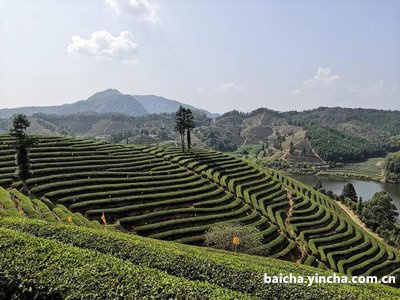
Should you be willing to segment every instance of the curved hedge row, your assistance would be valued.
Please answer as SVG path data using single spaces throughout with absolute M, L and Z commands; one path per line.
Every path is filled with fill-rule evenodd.
M 240 158 L 206 149 L 194 149 L 184 154 L 178 148 L 146 147 L 107 144 L 102 142 L 60 138 L 40 137 L 38 145 L 31 152 L 33 176 L 28 182 L 32 192 L 39 196 L 45 196 L 56 204 L 61 204 L 96 221 L 104 212 L 109 223 L 142 235 L 200 245 L 203 241 L 205 231 L 218 222 L 229 222 L 236 221 L 257 228 L 263 243 L 263 253 L 276 257 L 333 269 L 349 274 L 375 274 L 380 276 L 398 272 L 400 256 L 398 252 L 374 238 L 356 225 L 332 199 L 278 172 L 264 169 Z M 0 153 L 5 155 L 0 161 L 0 184 L 9 185 L 14 169 L 10 137 L 2 136 L 0 140 Z M 44 207 L 38 206 L 36 213 L 27 205 L 25 209 L 33 218 L 37 212 L 52 219 Z M 57 211 L 65 218 L 63 206 L 58 206 Z M 85 222 L 78 215 L 77 222 Z
M 58 244 L 65 243 L 69 244 L 68 249 L 73 247 L 91 250 L 91 254 L 96 252 L 107 254 L 106 258 L 115 263 L 114 257 L 125 262 L 128 266 L 133 265 L 162 271 L 174 276 L 195 281 L 206 281 L 215 286 L 243 293 L 262 299 L 395 299 L 400 297 L 399 290 L 380 285 L 366 284 L 339 284 L 316 285 L 308 286 L 304 284 L 262 284 L 264 272 L 271 275 L 280 274 L 287 275 L 291 272 L 293 276 L 315 276 L 315 269 L 310 267 L 272 259 L 232 253 L 204 248 L 183 245 L 176 243 L 159 241 L 121 233 L 94 230 L 79 227 L 63 226 L 48 224 L 41 221 L 6 219 L 2 218 L 0 222 L 0 228 L 8 228 L 38 237 L 44 241 L 55 240 Z M 330 271 L 318 270 L 319 275 L 332 275 Z M 230 295 L 234 298 L 242 296 L 240 294 Z M 118 284 L 119 276 L 112 283 Z M 116 291 L 111 286 L 109 293 Z M 126 268 L 121 266 L 123 273 Z M 1 247 L 5 246 L 0 241 Z M 217 288 L 218 293 L 222 290 Z
M 203 282 L 195 282 L 169 275 L 164 272 L 146 267 L 137 265 L 115 257 L 95 251 L 79 248 L 63 243 L 33 236 L 10 229 L 0 228 L 0 294 L 10 299 L 14 297 L 19 298 L 74 299 L 136 299 L 140 298 L 167 299 L 175 298 L 182 299 L 249 299 L 246 295 Z
M 398 252 L 391 250 L 389 246 L 383 244 L 367 233 L 350 220 L 346 214 L 333 200 L 317 191 L 285 176 L 278 172 L 263 169 L 239 158 L 209 150 L 194 150 L 190 153 L 181 153 L 175 149 L 168 149 L 158 153 L 158 156 L 162 156 L 167 160 L 176 162 L 186 168 L 190 169 L 227 189 L 269 219 L 271 223 L 277 226 L 281 232 L 287 233 L 299 243 L 297 248 L 303 248 L 302 261 L 306 261 L 309 256 L 313 256 L 312 261 L 315 265 L 326 265 L 343 273 L 361 275 L 367 273 L 368 269 L 376 267 L 376 274 L 380 276 L 389 272 L 396 272 Z M 396 258 L 386 265 L 382 263 L 388 258 L 392 252 Z M 291 200 L 287 195 L 288 188 L 291 192 Z M 290 243 L 285 246 L 289 248 L 294 246 Z

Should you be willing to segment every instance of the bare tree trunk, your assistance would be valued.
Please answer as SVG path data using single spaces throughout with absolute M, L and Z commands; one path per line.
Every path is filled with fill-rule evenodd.
M 187 131 L 187 139 L 188 151 L 190 151 L 191 147 L 191 132 L 189 128 Z
M 29 194 L 29 190 L 26 182 L 24 181 L 22 181 L 22 192 L 24 195 L 28 195 Z
M 182 135 L 181 133 L 181 142 L 182 152 L 185 152 L 184 137 L 183 133 Z

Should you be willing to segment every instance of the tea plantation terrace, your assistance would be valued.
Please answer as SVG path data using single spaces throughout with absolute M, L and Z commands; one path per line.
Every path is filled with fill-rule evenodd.
M 400 275 L 400 252 L 378 240 L 354 223 L 332 199 L 278 172 L 261 168 L 237 157 L 207 149 L 194 149 L 189 153 L 182 153 L 179 149 L 112 144 L 97 141 L 58 137 L 39 137 L 39 143 L 30 152 L 33 176 L 28 182 L 31 192 L 45 203 L 60 205 L 91 220 L 99 220 L 104 212 L 108 222 L 118 229 L 147 237 L 198 245 L 203 244 L 205 231 L 216 223 L 233 221 L 257 228 L 263 243 L 260 253 L 267 256 L 332 270 L 350 275 Z M 13 182 L 15 167 L 11 136 L 3 135 L 0 139 L 0 183 L 5 188 L 19 188 L 21 183 Z

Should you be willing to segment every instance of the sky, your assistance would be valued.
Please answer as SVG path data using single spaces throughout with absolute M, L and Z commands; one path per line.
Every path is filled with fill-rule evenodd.
M 0 108 L 28 106 L 56 105 L 85 99 L 95 93 L 110 88 L 115 88 L 126 94 L 153 94 L 180 101 L 214 112 L 222 113 L 234 109 L 248 112 L 261 106 L 282 111 L 308 109 L 323 106 L 359 107 L 400 110 L 400 0 L 339 0 L 335 1 L 321 0 L 240 0 L 56 0 L 0 0 Z

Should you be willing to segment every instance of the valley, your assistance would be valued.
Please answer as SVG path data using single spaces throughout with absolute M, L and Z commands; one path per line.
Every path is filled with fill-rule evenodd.
M 131 232 L 142 236 L 195 245 L 202 245 L 205 231 L 215 223 L 235 221 L 257 228 L 264 245 L 259 250 L 260 255 L 290 261 L 352 275 L 398 275 L 400 271 L 400 255 L 398 251 L 369 235 L 349 218 L 333 200 L 319 192 L 277 171 L 261 168 L 249 161 L 226 154 L 207 149 L 196 148 L 183 154 L 178 148 L 109 144 L 103 142 L 60 137 L 50 137 L 40 136 L 38 145 L 31 149 L 31 155 L 33 177 L 27 181 L 32 195 L 54 205 L 61 205 L 94 221 L 101 222 L 101 216 L 106 215 L 108 226 L 124 232 Z M 4 135 L 0 137 L 1 154 L 0 183 L 5 187 L 20 188 L 20 182 L 13 182 L 14 163 L 10 137 Z M 287 189 L 291 191 L 291 201 L 288 201 Z M 3 210 L 7 207 L 2 203 Z

